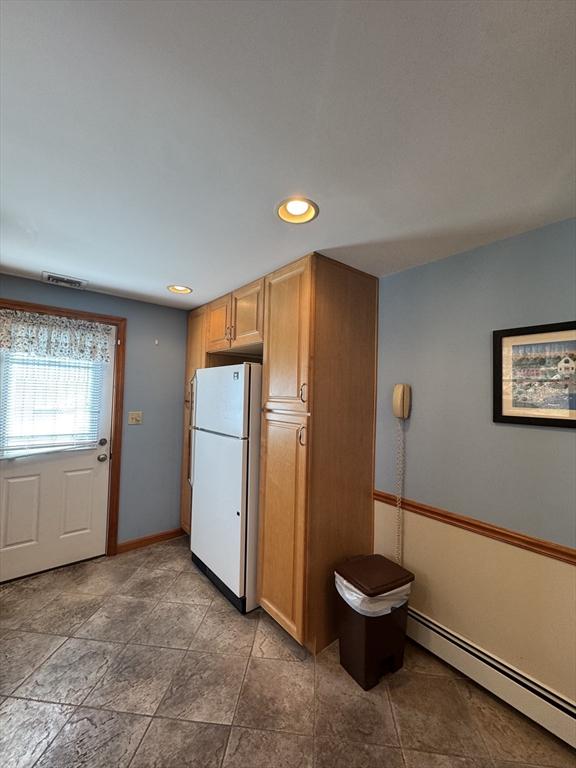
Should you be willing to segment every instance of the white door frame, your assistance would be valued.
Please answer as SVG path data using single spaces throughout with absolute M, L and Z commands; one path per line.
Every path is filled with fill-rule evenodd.
M 85 320 L 115 326 L 116 330 L 116 341 L 114 357 L 114 374 L 112 404 L 112 419 L 109 458 L 110 464 L 108 498 L 106 555 L 110 556 L 117 554 L 117 546 L 121 460 L 125 362 L 126 318 L 82 311 L 78 310 L 4 299 L 0 299 L 0 309 L 18 310 Z

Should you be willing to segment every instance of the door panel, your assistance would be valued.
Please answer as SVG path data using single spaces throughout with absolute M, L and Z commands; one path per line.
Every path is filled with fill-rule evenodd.
M 265 413 L 262 424 L 262 443 L 259 554 L 259 594 L 261 606 L 299 642 L 304 641 L 304 618 L 307 450 L 306 445 L 307 417 Z
M 4 522 L 0 536 L 0 547 L 3 549 L 20 545 L 37 543 L 39 520 L 40 476 L 36 474 L 9 478 L 4 485 L 2 497 L 2 507 L 4 511 Z
M 114 367 L 113 356 L 102 378 L 102 400 L 98 433 L 107 445 L 77 450 L 56 450 L 49 453 L 28 455 L 0 461 L 0 582 L 105 554 L 108 518 L 109 468 L 109 451 L 111 432 Z M 97 456 L 105 456 L 105 461 L 99 461 Z
M 260 279 L 232 293 L 232 347 L 244 347 L 251 344 L 262 343 L 263 339 L 264 305 L 264 280 Z
M 109 464 L 97 462 L 96 455 L 102 452 L 98 450 L 70 451 L 5 461 L 0 468 L 0 483 L 2 490 L 0 561 L 0 581 L 6 580 L 104 554 L 106 546 Z
M 209 304 L 207 308 L 206 325 L 206 350 L 209 352 L 230 349 L 231 302 L 231 295 L 229 294 Z
M 307 412 L 309 398 L 308 375 L 308 364 L 310 321 L 310 262 L 307 257 L 266 277 L 264 363 L 263 400 L 264 408 Z
M 237 596 L 242 597 L 245 593 L 244 575 L 246 516 L 246 476 L 248 441 L 195 430 L 194 483 L 193 488 L 191 542 L 191 549 Z
M 89 531 L 91 527 L 92 515 L 93 481 L 94 470 L 90 468 L 63 472 L 64 488 L 62 530 L 60 534 L 64 536 L 74 533 Z

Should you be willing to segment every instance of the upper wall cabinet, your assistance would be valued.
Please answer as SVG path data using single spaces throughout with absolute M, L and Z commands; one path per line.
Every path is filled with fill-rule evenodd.
M 308 375 L 310 323 L 310 281 L 311 265 L 310 258 L 306 257 L 267 276 L 265 280 L 265 301 L 266 305 L 264 338 L 263 401 L 264 407 L 269 410 L 286 410 L 298 412 L 307 412 L 310 393 Z
M 264 305 L 264 280 L 260 279 L 232 293 L 231 302 L 231 348 L 242 347 L 257 343 L 262 343 L 263 339 Z
M 209 304 L 207 310 L 206 335 L 206 348 L 209 353 L 237 348 L 242 348 L 255 344 L 261 344 L 263 340 L 264 302 L 264 280 L 260 279 L 218 299 Z
M 231 302 L 231 294 L 227 295 L 215 300 L 207 306 L 206 327 L 206 352 L 212 352 L 230 349 Z

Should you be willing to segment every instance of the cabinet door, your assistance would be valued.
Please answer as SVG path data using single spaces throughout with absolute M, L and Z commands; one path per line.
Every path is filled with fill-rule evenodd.
M 206 349 L 208 352 L 229 349 L 230 345 L 231 307 L 231 295 L 229 294 L 212 302 L 207 306 L 206 331 Z
M 304 640 L 305 567 L 307 476 L 307 417 L 275 413 L 264 413 L 262 424 L 260 502 L 259 515 L 259 596 L 261 606 L 299 642 Z
M 188 317 L 187 351 L 186 358 L 183 428 L 182 466 L 181 477 L 181 498 L 180 519 L 181 527 L 190 534 L 191 498 L 191 488 L 189 482 L 190 463 L 191 415 L 191 388 L 190 383 L 197 368 L 206 367 L 205 330 L 206 311 L 204 307 L 191 312 Z
M 232 293 L 232 315 L 231 326 L 232 348 L 263 342 L 264 302 L 264 280 L 260 279 Z
M 270 274 L 265 281 L 265 322 L 264 345 L 263 394 L 264 409 L 307 412 L 310 394 L 308 376 L 309 337 L 310 333 L 310 258 L 306 258 Z

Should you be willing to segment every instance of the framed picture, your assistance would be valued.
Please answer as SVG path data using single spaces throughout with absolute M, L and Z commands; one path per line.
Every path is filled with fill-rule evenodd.
M 576 321 L 554 324 L 493 331 L 493 420 L 497 422 L 576 428 Z

